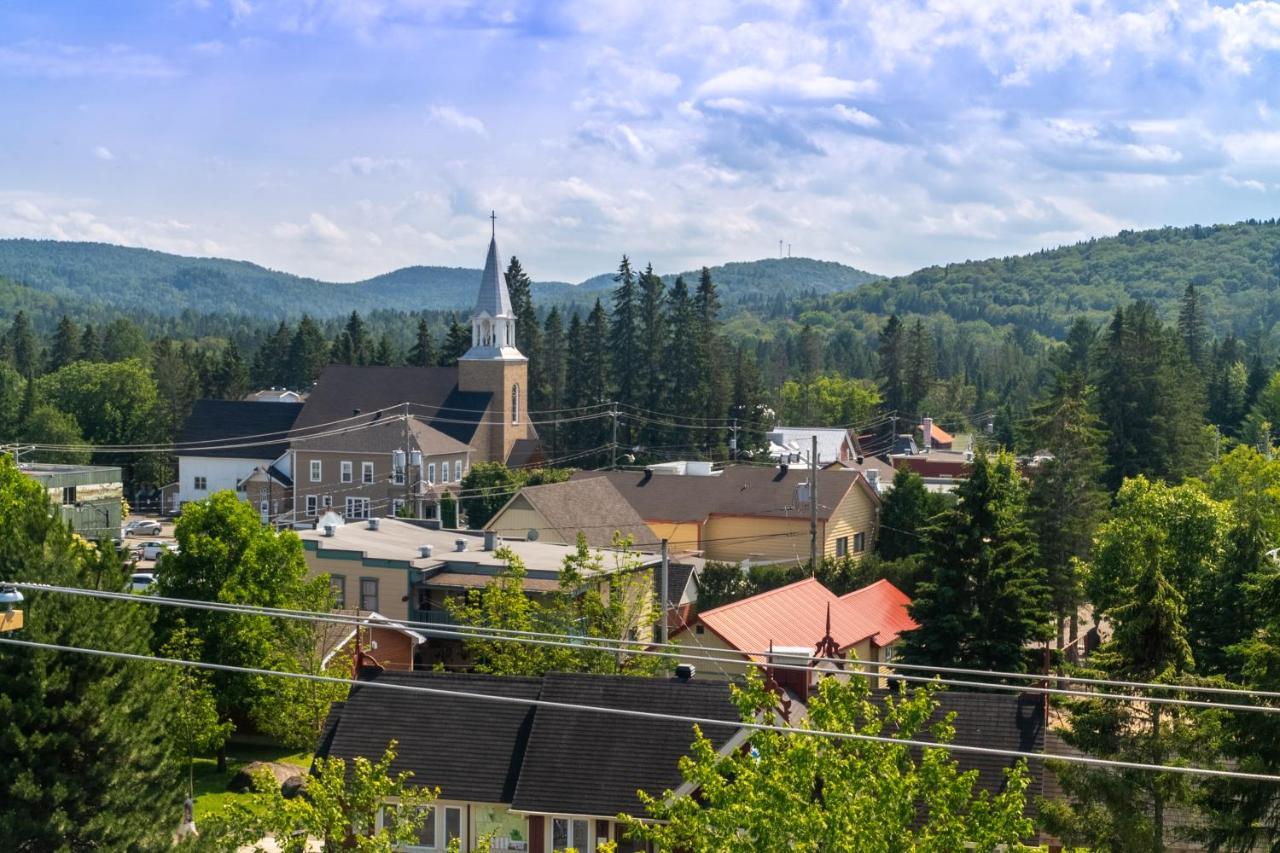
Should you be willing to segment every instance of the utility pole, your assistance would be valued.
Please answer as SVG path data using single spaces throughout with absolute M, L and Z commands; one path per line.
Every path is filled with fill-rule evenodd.
M 612 428 L 611 451 L 611 461 L 610 470 L 617 470 L 617 455 L 618 445 L 617 440 L 618 418 L 618 412 L 617 403 L 615 400 L 612 405 Z
M 817 503 L 818 493 L 816 480 L 817 464 L 817 434 L 811 436 L 810 473 L 810 484 L 809 488 L 810 508 L 810 538 L 811 576 L 816 574 L 818 549 L 817 524 Z
M 669 566 L 668 539 L 661 539 L 661 570 L 659 634 L 661 643 L 667 644 L 669 630 L 667 617 L 668 609 L 669 583 Z
M 405 492 L 405 507 L 411 507 L 412 517 L 417 517 L 417 507 L 413 505 L 412 485 L 409 473 L 410 450 L 409 411 L 409 404 L 407 400 L 403 405 L 403 421 L 402 426 L 404 446 L 404 461 L 402 470 Z
M 738 430 L 737 419 L 735 416 L 731 429 L 730 450 L 730 460 L 735 462 L 738 457 L 738 447 L 737 434 Z

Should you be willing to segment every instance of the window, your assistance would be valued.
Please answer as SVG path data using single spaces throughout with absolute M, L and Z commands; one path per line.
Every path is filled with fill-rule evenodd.
M 72 486 L 62 488 L 62 505 L 74 505 L 77 501 L 77 487 Z
M 207 478 L 203 476 L 196 476 L 193 481 L 194 489 L 197 490 L 207 490 Z
M 455 839 L 460 838 L 461 834 L 462 810 L 458 807 L 452 807 L 446 806 L 444 810 L 445 816 L 444 824 L 445 834 L 444 842 L 447 845 Z
M 835 553 L 837 557 L 843 557 L 848 555 L 849 551 L 849 537 L 838 537 L 835 544 Z
M 369 516 L 369 498 L 349 497 L 346 500 L 346 517 L 348 520 L 353 519 L 367 519 Z
M 695 626 L 695 634 L 700 635 L 704 634 L 705 629 L 703 624 L 700 623 Z
M 309 464 L 311 482 L 320 482 L 322 479 L 322 460 L 311 460 Z
M 374 578 L 361 578 L 360 585 L 360 609 L 366 611 L 378 611 L 378 579 Z
M 362 475 L 361 482 L 365 484 L 372 484 L 374 481 L 374 466 L 372 462 L 362 462 Z
M 436 849 L 436 810 L 435 806 L 429 806 L 424 809 L 427 814 L 427 817 L 420 827 L 418 831 L 417 841 L 419 846 L 429 849 Z
M 346 483 L 352 482 L 353 476 L 353 462 L 346 460 L 340 462 L 340 478 L 341 482 Z
M 307 495 L 305 499 L 306 515 L 313 516 L 317 514 L 318 500 L 317 495 Z
M 582 818 L 552 818 L 551 823 L 551 850 L 556 851 L 561 851 L 567 848 L 573 848 L 579 851 L 592 850 L 590 839 L 590 821 Z
M 331 574 L 330 577 L 330 584 L 334 597 L 334 606 L 338 609 L 343 609 L 346 605 L 346 580 L 344 575 Z
M 865 533 L 859 532 L 854 535 L 854 552 L 863 552 L 865 549 Z
M 454 477 L 455 481 L 461 481 L 463 476 L 463 460 L 456 460 L 454 464 Z
M 396 517 L 401 517 L 401 512 L 405 503 L 404 499 L 400 498 L 396 498 L 392 500 L 392 515 Z
M 512 385 L 511 396 L 511 412 L 512 424 L 519 424 L 519 383 Z
M 333 504 L 333 500 L 331 495 L 324 495 L 322 498 L 322 505 L 326 510 L 332 508 Z
M 263 499 L 259 503 L 259 510 L 262 518 L 265 522 L 269 518 L 270 510 L 269 500 Z
M 405 480 L 405 472 L 403 467 L 393 469 L 393 482 L 396 484 L 404 484 Z
M 428 464 L 427 469 L 427 480 L 428 484 L 433 484 L 436 480 L 436 463 L 433 462 Z

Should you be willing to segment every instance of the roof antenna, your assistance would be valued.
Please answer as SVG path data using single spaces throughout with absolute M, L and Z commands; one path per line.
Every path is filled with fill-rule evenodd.
M 496 212 L 491 210 L 491 238 L 496 239 Z

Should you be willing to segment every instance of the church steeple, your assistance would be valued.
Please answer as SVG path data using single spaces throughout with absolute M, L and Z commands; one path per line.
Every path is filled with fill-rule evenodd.
M 495 227 L 488 250 L 485 266 L 482 274 L 476 306 L 472 316 L 473 339 L 471 349 L 462 357 L 471 360 L 524 360 L 523 356 L 516 347 L 516 317 L 504 278 L 500 270 Z

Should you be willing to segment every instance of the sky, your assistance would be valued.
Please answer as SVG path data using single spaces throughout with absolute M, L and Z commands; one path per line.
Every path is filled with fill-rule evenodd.
M 1280 2 L 985 0 L 735 0 L 539 2 L 512 0 L 5 0 L 0 18 L 0 236 L 111 242 L 185 254 L 230 257 L 328 280 L 355 280 L 411 264 L 479 267 L 483 262 L 493 210 L 501 251 L 517 255 L 535 279 L 576 281 L 615 268 L 623 253 L 664 273 L 787 252 L 892 275 L 936 263 L 1021 253 L 1130 229 L 1275 217 L 1280 213 Z

